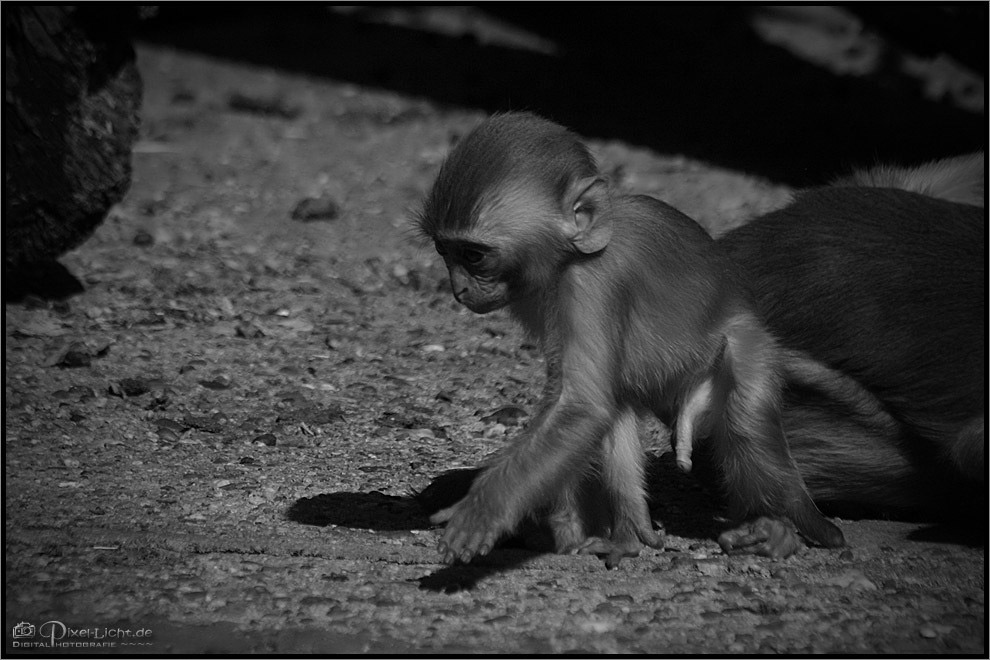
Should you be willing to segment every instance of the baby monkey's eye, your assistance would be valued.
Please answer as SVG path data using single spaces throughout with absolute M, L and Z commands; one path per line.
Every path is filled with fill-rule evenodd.
M 445 247 L 439 242 L 435 242 L 435 247 L 436 251 L 439 255 L 444 256 L 448 253 Z
M 485 253 L 481 251 L 473 249 L 467 249 L 462 252 L 462 257 L 465 262 L 470 265 L 477 265 L 486 257 Z

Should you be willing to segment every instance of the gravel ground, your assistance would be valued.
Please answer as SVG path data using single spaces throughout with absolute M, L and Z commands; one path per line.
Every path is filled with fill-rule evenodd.
M 923 525 L 876 520 L 840 521 L 851 547 L 842 552 L 809 549 L 788 561 L 724 556 L 713 540 L 717 510 L 699 485 L 676 472 L 659 441 L 654 462 L 655 516 L 667 526 L 669 544 L 607 572 L 597 558 L 556 556 L 508 546 L 465 568 L 438 564 L 437 535 L 412 496 L 445 470 L 473 466 L 508 439 L 533 406 L 542 380 L 540 356 L 503 314 L 475 317 L 452 302 L 439 260 L 409 238 L 407 223 L 452 142 L 484 115 L 350 84 L 231 64 L 158 46 L 141 46 L 138 59 L 146 89 L 142 137 L 135 150 L 133 189 L 89 241 L 62 260 L 87 289 L 66 302 L 5 305 L 5 650 L 24 651 L 26 642 L 114 644 L 89 649 L 107 653 L 650 653 L 986 654 L 985 545 L 961 542 Z M 660 195 L 716 233 L 785 202 L 787 187 L 680 156 L 662 155 L 615 141 L 591 141 L 595 151 L 624 188 Z M 11 632 L 20 621 L 37 626 L 36 636 L 14 640 Z

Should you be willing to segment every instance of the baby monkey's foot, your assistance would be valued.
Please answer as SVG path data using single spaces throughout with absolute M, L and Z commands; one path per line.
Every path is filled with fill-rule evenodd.
M 618 568 L 623 558 L 638 556 L 644 547 L 651 547 L 655 549 L 664 549 L 665 542 L 663 534 L 651 529 L 642 529 L 634 533 L 618 534 L 613 534 L 612 538 L 596 537 L 589 537 L 579 544 L 568 549 L 571 554 L 592 554 L 604 558 L 606 567 L 610 570 Z

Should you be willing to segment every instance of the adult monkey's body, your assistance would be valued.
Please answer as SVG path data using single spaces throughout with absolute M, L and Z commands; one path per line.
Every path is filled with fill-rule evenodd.
M 793 357 L 784 360 L 787 387 L 784 420 L 791 451 L 817 503 L 843 505 L 888 514 L 918 513 L 935 520 L 965 519 L 986 526 L 985 408 L 986 404 L 986 216 L 984 208 L 984 157 L 982 153 L 906 168 L 878 167 L 839 181 L 831 187 L 803 192 L 788 206 L 727 234 L 718 243 L 748 274 L 762 316 Z
M 445 258 L 455 298 L 480 314 L 505 307 L 540 341 L 547 357 L 547 384 L 539 411 L 528 427 L 487 465 L 461 501 L 433 516 L 435 522 L 448 522 L 440 547 L 447 562 L 487 553 L 501 536 L 512 531 L 524 516 L 547 507 L 557 550 L 606 554 L 609 567 L 647 545 L 662 548 L 663 538 L 652 529 L 643 486 L 643 453 L 637 433 L 636 415 L 647 410 L 671 426 L 683 405 L 699 413 L 691 415 L 691 431 L 706 435 L 735 518 L 749 521 L 763 515 L 787 518 L 812 542 L 832 547 L 844 544 L 843 535 L 816 509 L 790 456 L 780 423 L 777 345 L 759 321 L 733 264 L 722 256 L 703 229 L 675 209 L 649 197 L 613 195 L 582 143 L 564 128 L 529 114 L 508 114 L 489 119 L 464 140 L 447 159 L 426 202 L 418 225 Z M 601 536 L 590 536 L 577 501 L 581 479 L 596 469 L 612 513 Z M 731 539 L 730 547 L 760 546 L 771 538 L 755 538 L 747 528 Z

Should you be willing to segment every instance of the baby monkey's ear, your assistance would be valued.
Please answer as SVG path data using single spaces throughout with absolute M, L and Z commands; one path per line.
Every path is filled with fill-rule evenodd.
M 612 225 L 610 215 L 607 211 L 609 204 L 609 189 L 607 181 L 598 176 L 576 179 L 567 190 L 565 201 L 565 212 L 567 216 L 565 224 L 567 235 L 575 249 L 584 254 L 592 254 L 603 250 L 609 242 L 612 234 Z

